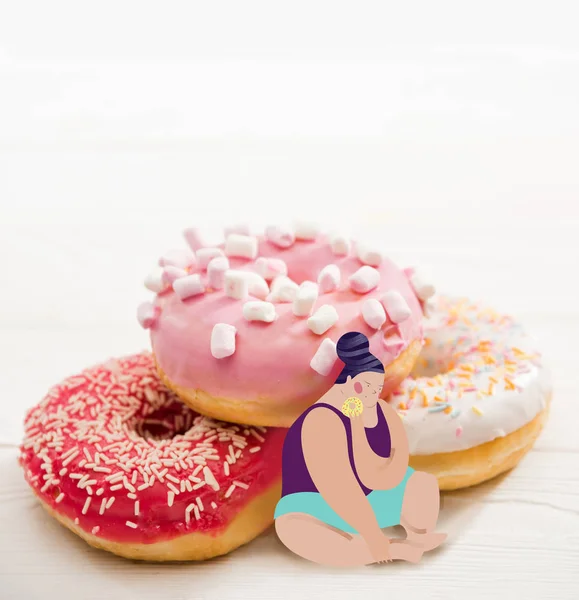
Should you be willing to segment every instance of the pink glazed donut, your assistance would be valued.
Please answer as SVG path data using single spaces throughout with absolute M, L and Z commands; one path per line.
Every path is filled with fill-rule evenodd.
M 210 417 L 246 424 L 288 427 L 304 410 L 329 389 L 343 365 L 337 357 L 335 346 L 340 336 L 349 331 L 360 331 L 370 339 L 370 349 L 385 365 L 384 398 L 410 373 L 423 344 L 422 318 L 435 289 L 413 269 L 401 270 L 379 251 L 354 242 L 342 235 L 322 235 L 314 225 L 303 223 L 291 227 L 269 226 L 263 235 L 253 236 L 245 226 L 228 229 L 224 244 L 214 247 L 204 246 L 196 229 L 184 231 L 190 249 L 171 250 L 161 257 L 158 268 L 145 280 L 145 286 L 156 294 L 155 300 L 139 305 L 138 318 L 142 326 L 150 330 L 153 351 L 161 378 L 190 408 Z

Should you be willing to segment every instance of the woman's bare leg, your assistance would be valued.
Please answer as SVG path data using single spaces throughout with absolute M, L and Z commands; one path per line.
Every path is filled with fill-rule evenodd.
M 330 526 L 309 515 L 301 513 L 290 513 L 276 518 L 275 525 L 277 535 L 285 546 L 296 554 L 306 559 L 323 565 L 346 567 L 367 565 L 375 562 L 363 538 L 359 535 L 352 535 Z M 413 562 L 419 561 L 424 549 L 397 539 L 391 543 L 391 555 L 393 560 L 405 560 Z
M 433 475 L 423 472 L 413 472 L 406 485 L 401 514 L 401 524 L 407 532 L 407 539 L 410 543 L 420 545 L 425 551 L 433 549 L 442 543 L 446 538 L 446 534 L 434 532 L 440 509 L 440 494 L 437 480 Z

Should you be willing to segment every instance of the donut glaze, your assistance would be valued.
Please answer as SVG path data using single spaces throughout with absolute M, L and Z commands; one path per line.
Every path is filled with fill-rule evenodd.
M 528 424 L 546 408 L 552 392 L 551 379 L 533 340 L 513 318 L 467 300 L 440 297 L 435 303 L 432 315 L 425 323 L 425 344 L 412 374 L 391 397 L 390 401 L 402 417 L 408 437 L 410 453 L 415 456 L 461 451 L 504 437 Z
M 363 265 L 355 251 L 346 256 L 336 256 L 332 251 L 328 238 L 320 235 L 315 241 L 298 240 L 289 248 L 280 248 L 263 238 L 259 239 L 258 256 L 282 259 L 287 265 L 289 277 L 298 284 L 306 280 L 315 282 L 321 270 L 328 264 L 337 264 L 341 273 L 341 283 L 336 291 L 320 293 L 313 310 L 330 303 L 337 311 L 339 318 L 337 323 L 322 335 L 317 335 L 308 328 L 307 318 L 294 316 L 291 303 L 275 303 L 277 317 L 273 323 L 249 322 L 242 315 L 243 302 L 227 296 L 224 291 L 207 289 L 205 294 L 192 297 L 182 302 L 171 289 L 158 294 L 155 303 L 159 318 L 151 329 L 152 348 L 158 364 L 169 382 L 179 388 L 196 389 L 217 397 L 257 403 L 295 406 L 298 412 L 321 396 L 331 386 L 343 365 L 338 359 L 330 372 L 324 376 L 310 368 L 310 362 L 323 339 L 327 337 L 336 342 L 343 333 L 354 330 L 364 333 L 370 341 L 370 349 L 387 367 L 414 341 L 422 342 L 422 307 L 405 273 L 386 258 L 376 268 L 381 275 L 377 288 L 363 295 L 349 288 L 348 278 Z M 370 298 L 380 299 L 389 290 L 396 290 L 403 296 L 411 311 L 410 317 L 396 325 L 388 323 L 378 330 L 369 327 L 361 316 L 361 308 L 364 301 Z M 209 351 L 212 328 L 218 323 L 226 323 L 237 328 L 236 353 L 222 360 L 216 360 Z M 255 271 L 255 261 L 230 257 L 230 268 Z M 400 345 L 386 345 L 385 340 L 394 333 L 400 338 Z M 398 385 L 398 381 L 385 382 L 386 392 Z
M 191 533 L 218 536 L 251 500 L 281 480 L 281 450 L 286 430 L 245 427 L 212 420 L 194 413 L 160 382 L 152 356 L 144 353 L 110 361 L 86 370 L 52 388 L 43 400 L 27 414 L 20 459 L 27 481 L 49 510 L 74 522 L 76 526 L 96 537 L 117 542 L 149 544 Z

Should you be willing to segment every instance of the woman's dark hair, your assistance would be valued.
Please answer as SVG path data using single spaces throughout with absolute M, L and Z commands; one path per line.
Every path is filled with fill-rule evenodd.
M 337 353 L 339 358 L 346 364 L 334 383 L 342 383 L 346 382 L 348 376 L 354 377 L 359 374 L 365 372 L 373 372 L 384 373 L 384 367 L 380 360 L 375 357 L 369 350 L 369 342 L 367 338 L 364 334 L 357 332 L 348 332 L 340 337 L 337 343 Z

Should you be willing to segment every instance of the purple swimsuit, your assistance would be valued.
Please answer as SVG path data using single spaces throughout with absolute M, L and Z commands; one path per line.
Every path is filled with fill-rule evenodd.
M 285 439 L 282 456 L 282 470 L 283 474 L 282 497 L 291 494 L 302 492 L 318 492 L 308 470 L 303 453 L 301 435 L 304 420 L 311 410 L 321 407 L 329 409 L 339 416 L 344 425 L 347 439 L 350 464 L 354 474 L 362 490 L 367 496 L 372 490 L 363 485 L 358 476 L 354 462 L 351 424 L 350 419 L 335 407 L 325 403 L 316 403 L 304 411 L 289 429 Z M 386 419 L 380 406 L 378 404 L 378 421 L 376 426 L 370 428 L 365 427 L 366 436 L 370 446 L 377 455 L 386 458 L 390 456 L 391 448 L 391 438 Z

